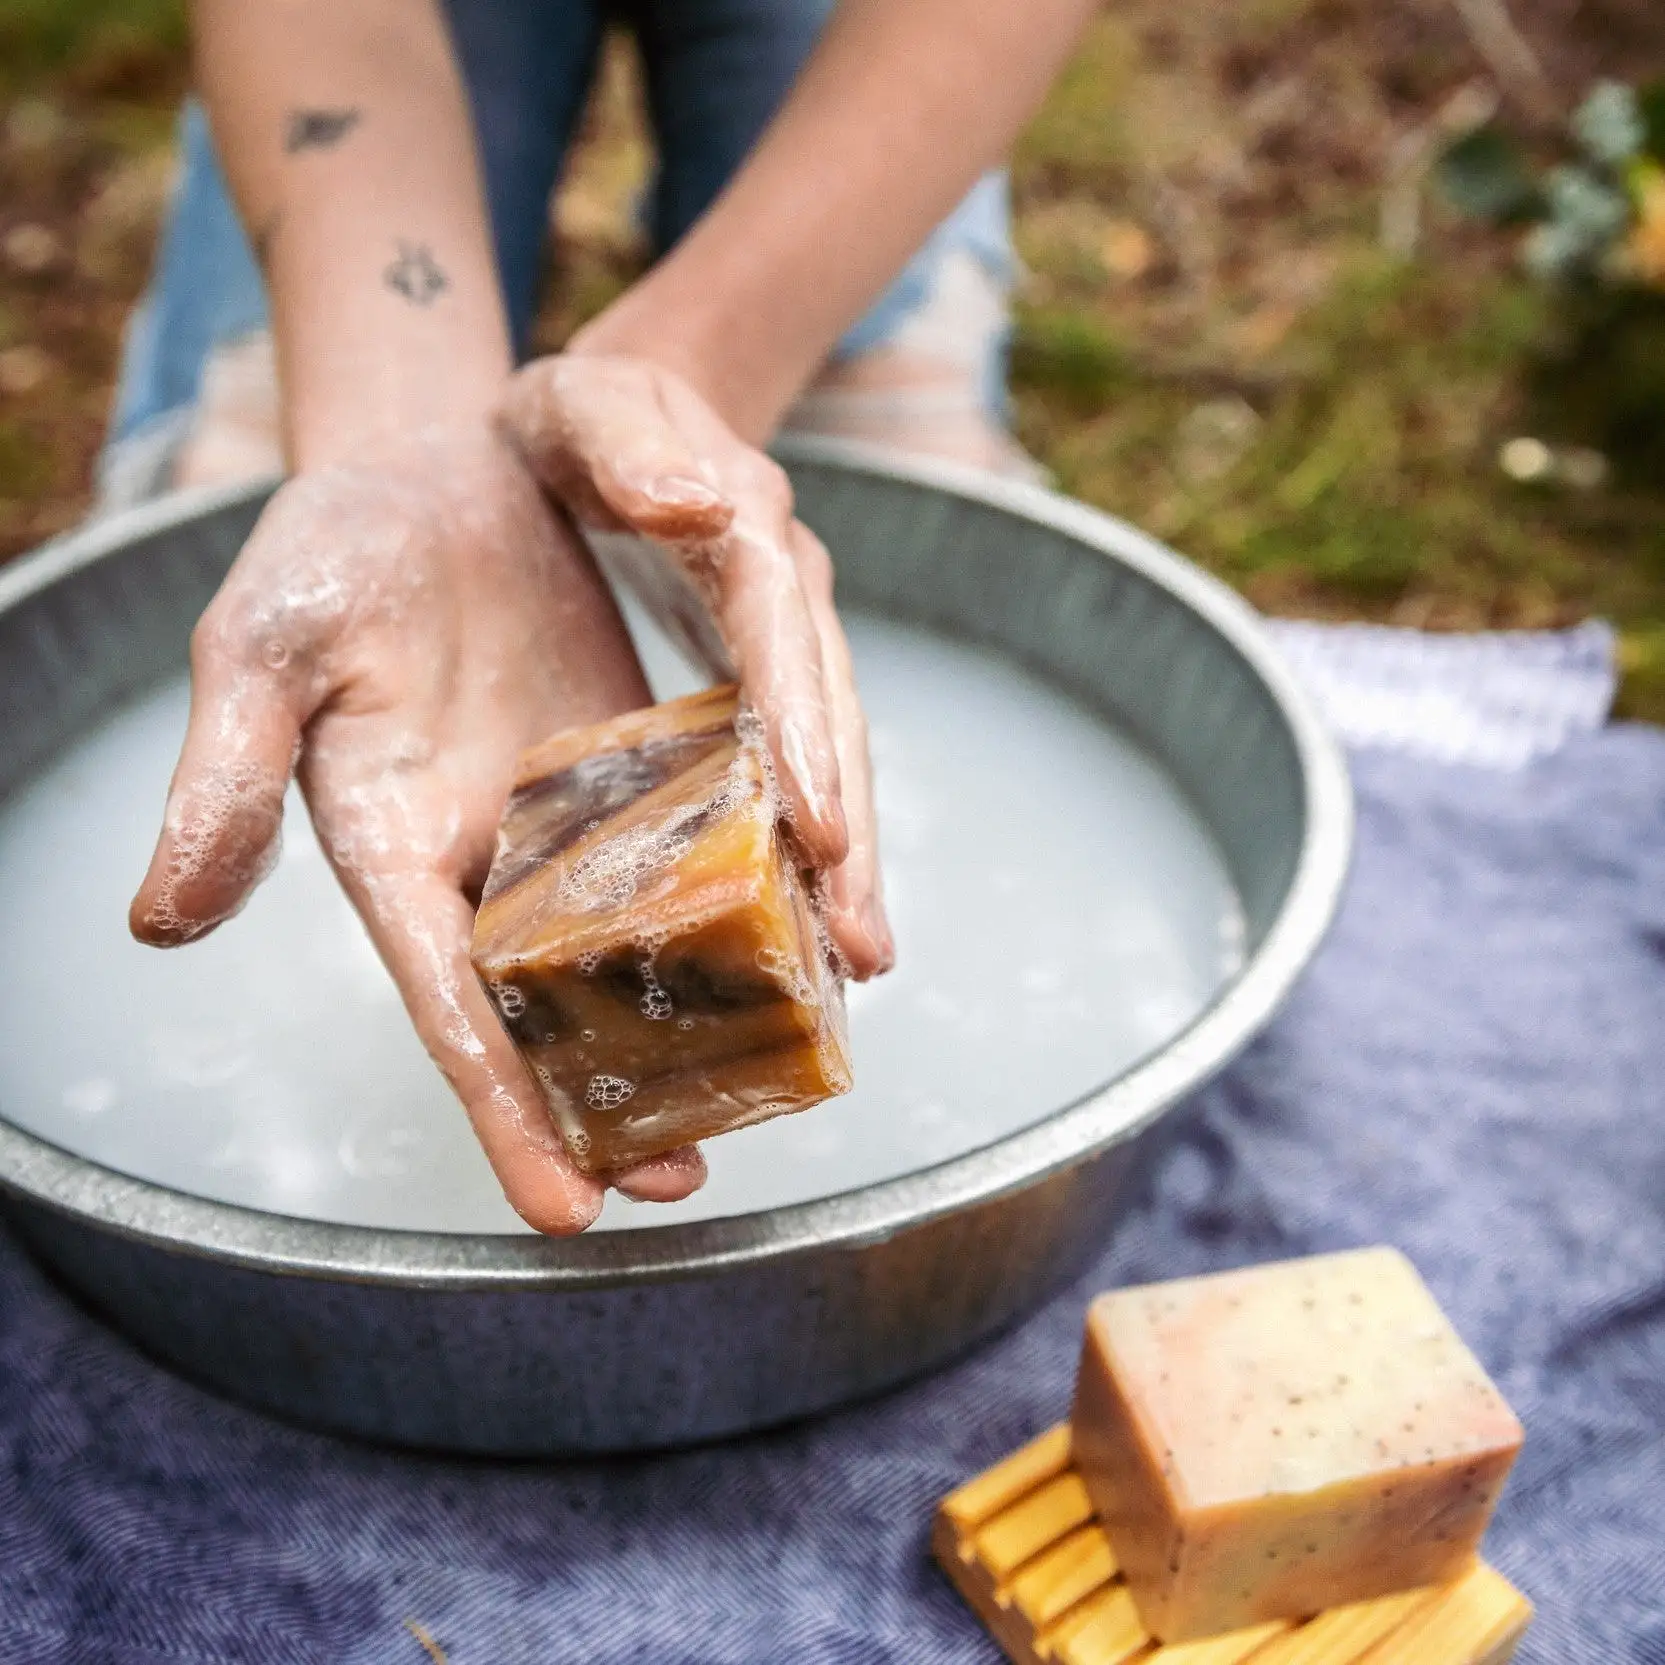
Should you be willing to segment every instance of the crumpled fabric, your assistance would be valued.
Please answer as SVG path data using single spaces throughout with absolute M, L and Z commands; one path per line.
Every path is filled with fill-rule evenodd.
M 5 1665 L 282 1665 L 290 1661 L 423 1665 L 431 1658 L 413 1624 L 455 1665 L 544 1665 L 564 1661 L 720 1665 L 977 1665 L 1000 1657 L 926 1555 L 930 1513 L 939 1497 L 1067 1412 L 1085 1301 L 1099 1288 L 1370 1242 L 1403 1247 L 1522 1416 L 1529 1438 L 1488 1540 L 1488 1557 L 1539 1604 L 1522 1665 L 1665 1665 L 1665 733 L 1621 726 L 1570 737 L 1560 750 L 1513 771 L 1437 764 L 1400 751 L 1354 753 L 1360 817 L 1357 862 L 1335 932 L 1276 1022 L 1221 1079 L 1165 1120 L 1141 1153 L 1127 1204 L 1093 1269 L 1017 1329 L 933 1379 L 797 1428 L 679 1455 L 563 1464 L 465 1462 L 386 1452 L 288 1428 L 185 1385 L 77 1309 L 9 1240 L 0 1238 L 0 1661 Z

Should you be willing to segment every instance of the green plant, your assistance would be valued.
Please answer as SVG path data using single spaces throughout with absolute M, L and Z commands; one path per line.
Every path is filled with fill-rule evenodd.
M 1596 84 L 1573 116 L 1563 157 L 1545 170 L 1537 169 L 1522 144 L 1495 120 L 1458 137 L 1442 154 L 1437 174 L 1448 198 L 1462 211 L 1506 225 L 1527 223 L 1531 228 L 1521 251 L 1527 267 L 1541 277 L 1554 280 L 1635 282 L 1665 288 L 1665 82 L 1639 89 L 1612 80 Z

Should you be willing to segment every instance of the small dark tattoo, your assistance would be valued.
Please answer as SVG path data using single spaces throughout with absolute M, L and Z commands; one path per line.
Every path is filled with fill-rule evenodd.
M 310 149 L 328 149 L 334 147 L 359 123 L 362 113 L 358 108 L 339 109 L 301 109 L 290 111 L 286 119 L 284 146 L 286 153 L 293 154 Z
M 449 281 L 426 244 L 411 244 L 400 240 L 398 257 L 385 269 L 384 280 L 387 285 L 413 304 L 422 307 L 429 305 L 449 288 Z

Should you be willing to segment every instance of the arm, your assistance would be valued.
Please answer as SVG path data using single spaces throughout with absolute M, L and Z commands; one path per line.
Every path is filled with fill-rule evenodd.
M 338 458 L 369 442 L 428 425 L 482 417 L 510 368 L 510 354 L 465 98 L 438 6 L 425 0 L 196 0 L 193 15 L 198 80 L 234 195 L 265 267 L 272 303 L 290 459 L 301 471 Z
M 573 340 L 567 353 L 521 371 L 505 408 L 510 429 L 545 482 L 587 525 L 626 525 L 682 548 L 682 564 L 706 600 L 763 722 L 806 849 L 827 872 L 832 932 L 858 974 L 884 969 L 894 955 L 883 904 L 866 734 L 847 649 L 835 612 L 827 553 L 795 517 L 786 477 L 756 450 L 839 337 L 986 168 L 1002 156 L 1050 83 L 1093 8 L 1093 0 L 843 0 L 809 65 L 752 156 L 683 243 Z M 725 529 L 702 524 L 700 492 L 714 486 L 734 515 Z M 783 734 L 782 714 L 820 711 L 826 718 Z
M 574 351 L 645 357 L 678 373 L 707 398 L 743 439 L 761 443 L 844 330 L 878 294 L 981 173 L 1002 157 L 1041 100 L 1095 7 L 1092 0 L 843 0 L 801 79 L 744 168 L 675 251 L 574 340 Z

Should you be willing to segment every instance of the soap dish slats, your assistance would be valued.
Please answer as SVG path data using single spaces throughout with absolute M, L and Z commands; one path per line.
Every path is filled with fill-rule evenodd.
M 938 1562 L 1014 1665 L 1506 1665 L 1533 1615 L 1530 1602 L 1495 1570 L 1479 1561 L 1452 1583 L 1339 1607 L 1299 1623 L 1278 1622 L 1166 1647 L 1146 1633 L 1072 1463 L 1068 1424 L 1059 1424 L 941 1500 L 931 1541 Z

